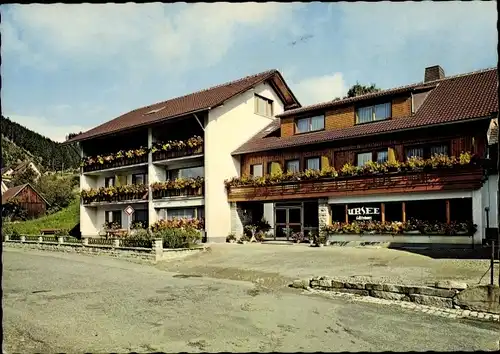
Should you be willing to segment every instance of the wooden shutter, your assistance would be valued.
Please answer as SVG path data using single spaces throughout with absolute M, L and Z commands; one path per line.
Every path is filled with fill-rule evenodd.
M 330 164 L 328 156 L 322 156 L 321 159 L 321 169 L 325 169 L 331 166 L 330 165 Z
M 282 172 L 281 165 L 277 162 L 271 162 L 271 174 L 275 174 L 280 173 Z
M 118 175 L 116 175 L 115 178 L 115 186 L 122 186 L 127 184 L 126 181 L 126 176 Z
M 396 162 L 396 157 L 394 148 L 390 147 L 388 149 L 388 162 L 392 162 L 390 163 Z

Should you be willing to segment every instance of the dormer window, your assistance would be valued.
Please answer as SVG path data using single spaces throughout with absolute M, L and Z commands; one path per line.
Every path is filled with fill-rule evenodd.
M 325 120 L 324 115 L 319 115 L 321 116 L 317 116 L 311 117 L 298 119 L 296 123 L 296 132 L 297 134 L 315 131 L 323 130 L 325 125 Z
M 391 115 L 391 103 L 380 104 L 371 106 L 363 107 L 357 109 L 356 114 L 357 124 L 365 123 L 382 120 L 388 119 Z
M 257 95 L 255 95 L 255 113 L 264 116 L 268 117 L 272 117 L 273 115 L 273 101 L 264 97 Z

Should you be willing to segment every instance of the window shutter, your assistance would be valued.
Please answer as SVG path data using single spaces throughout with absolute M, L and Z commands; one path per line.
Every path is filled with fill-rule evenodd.
M 118 186 L 126 185 L 126 180 L 127 179 L 123 178 L 127 176 L 116 175 L 115 178 L 115 184 L 118 188 Z
M 395 152 L 394 148 L 389 147 L 388 150 L 388 162 L 392 163 L 396 162 Z
M 330 165 L 328 156 L 322 156 L 321 159 L 321 169 L 324 169 L 329 168 Z
M 282 172 L 282 170 L 280 164 L 277 162 L 272 162 L 271 165 L 271 174 L 276 174 Z

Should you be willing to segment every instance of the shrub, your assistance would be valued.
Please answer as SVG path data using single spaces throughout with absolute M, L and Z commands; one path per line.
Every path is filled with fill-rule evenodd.
M 236 237 L 234 233 L 230 233 L 226 238 L 226 242 L 236 241 Z
M 151 226 L 151 231 L 156 232 L 162 229 L 169 228 L 186 228 L 184 227 L 193 228 L 201 231 L 204 227 L 204 219 L 197 219 L 181 218 L 179 219 L 175 218 L 170 220 L 163 219 L 159 220 Z
M 188 248 L 192 247 L 201 240 L 201 233 L 197 229 L 190 227 L 184 228 L 163 228 L 153 233 L 153 238 L 161 238 L 163 241 L 163 248 Z
M 74 180 L 70 177 L 60 177 L 56 175 L 42 175 L 34 186 L 40 192 L 50 205 L 49 212 L 55 212 L 68 206 L 75 197 L 73 190 L 74 186 Z
M 56 231 L 55 231 L 54 235 L 57 237 L 62 236 L 69 236 L 69 230 L 67 229 L 60 229 Z

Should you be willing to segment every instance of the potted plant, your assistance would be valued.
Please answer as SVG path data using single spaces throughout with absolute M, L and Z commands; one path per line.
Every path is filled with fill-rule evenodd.
M 226 238 L 226 242 L 229 243 L 235 243 L 236 241 L 236 237 L 234 233 L 230 233 Z
M 240 238 L 239 241 L 240 244 L 245 244 L 251 239 L 244 233 L 243 233 Z
M 326 243 L 327 239 L 325 234 L 321 233 L 320 233 L 312 231 L 310 234 L 312 238 L 312 246 L 319 247 L 323 247 Z
M 293 232 L 291 235 L 292 240 L 296 243 L 300 243 L 304 241 L 305 237 L 303 233 L 301 232 Z

